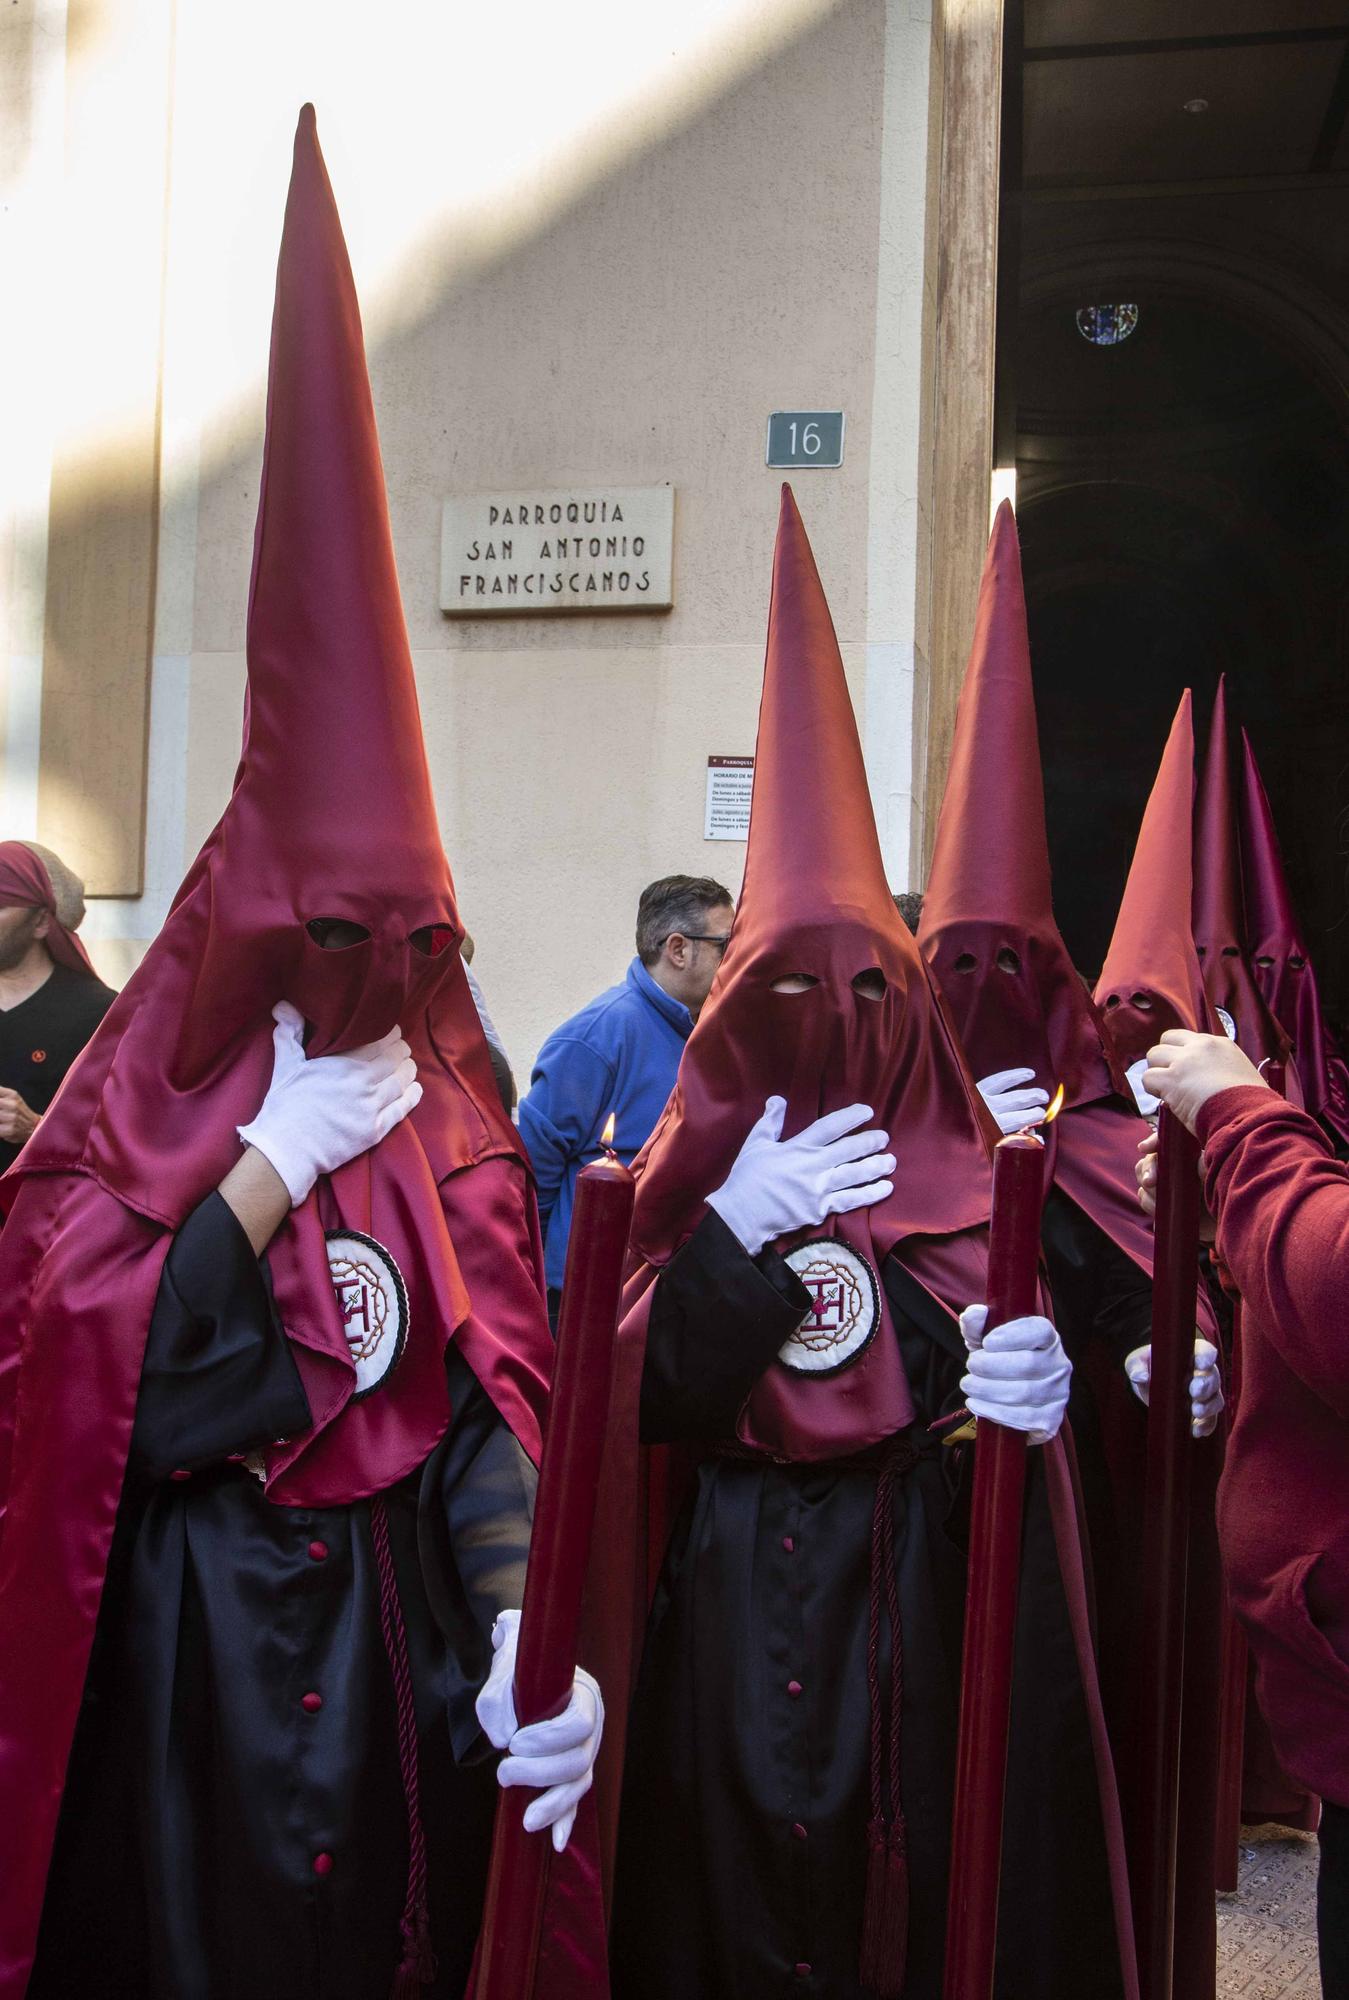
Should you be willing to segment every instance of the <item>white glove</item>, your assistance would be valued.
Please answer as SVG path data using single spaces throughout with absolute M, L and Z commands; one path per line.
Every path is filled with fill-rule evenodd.
M 524 1727 L 517 1726 L 512 1693 L 521 1613 L 515 1608 L 499 1614 L 492 1632 L 494 1656 L 489 1676 L 475 1703 L 479 1722 L 494 1747 L 510 1751 L 498 1766 L 498 1783 L 504 1787 L 522 1785 L 538 1789 L 541 1795 L 530 1802 L 523 1815 L 524 1828 L 532 1833 L 551 1826 L 554 1850 L 560 1854 L 568 1844 L 580 1799 L 590 1788 L 604 1728 L 604 1703 L 597 1683 L 584 1669 L 576 1668 L 570 1705 L 557 1717 Z
M 1072 1369 L 1054 1326 L 1042 1316 L 1034 1315 L 1007 1321 L 985 1334 L 988 1306 L 974 1303 L 963 1310 L 959 1323 L 969 1354 L 968 1371 L 960 1383 L 969 1410 L 975 1415 L 1027 1433 L 1029 1444 L 1044 1445 L 1057 1434 L 1067 1405 Z
M 1190 1382 L 1192 1435 L 1197 1439 L 1212 1435 L 1225 1404 L 1217 1349 L 1210 1341 L 1197 1334 L 1194 1347 L 1194 1373 Z M 1147 1406 L 1150 1396 L 1151 1346 L 1145 1345 L 1132 1351 L 1125 1359 L 1124 1366 L 1135 1395 Z
M 977 1081 L 977 1088 L 1004 1136 L 1016 1133 L 1040 1122 L 1042 1112 L 1049 1102 L 1048 1093 L 1042 1089 L 1021 1087 L 1034 1084 L 1035 1072 L 1030 1068 L 1015 1068 L 994 1073 Z
M 889 1136 L 879 1129 L 855 1130 L 873 1116 L 870 1106 L 856 1104 L 822 1117 L 787 1142 L 781 1140 L 787 1100 L 775 1095 L 766 1101 L 764 1113 L 750 1131 L 724 1185 L 706 1198 L 709 1206 L 717 1212 L 752 1257 L 776 1238 L 819 1223 L 829 1216 L 871 1205 L 892 1192 L 892 1183 L 884 1177 L 894 1171 L 895 1156 L 885 1151 Z
M 304 1201 L 320 1173 L 331 1173 L 382 1140 L 419 1103 L 422 1093 L 408 1045 L 396 1026 L 379 1041 L 346 1053 L 307 1060 L 303 1048 L 304 1021 L 298 1011 L 286 1001 L 274 1007 L 274 1075 L 261 1108 L 251 1123 L 237 1128 L 241 1141 L 263 1153 L 287 1187 L 294 1207 Z

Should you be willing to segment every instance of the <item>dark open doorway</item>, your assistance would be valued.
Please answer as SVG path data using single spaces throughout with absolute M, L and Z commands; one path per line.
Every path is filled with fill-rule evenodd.
M 1019 307 L 1004 377 L 1014 383 L 1019 503 L 1059 921 L 1082 969 L 1096 972 L 1109 935 L 1144 800 L 1180 689 L 1193 686 L 1201 732 L 1223 670 L 1235 718 L 1249 729 L 1266 777 L 1294 885 L 1332 1012 L 1349 1016 L 1349 188 L 1343 127 L 1349 103 L 1349 10 L 1268 0 L 1187 9 L 1185 24 L 1147 0 L 1027 0 L 1025 32 Z M 1124 319 L 1078 322 L 1081 308 L 1136 306 L 1136 324 Z

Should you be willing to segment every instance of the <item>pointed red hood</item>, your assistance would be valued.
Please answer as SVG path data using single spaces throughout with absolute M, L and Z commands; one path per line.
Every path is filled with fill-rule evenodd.
M 1196 807 L 1193 901 L 1193 935 L 1208 998 L 1215 1009 L 1231 1023 L 1239 1046 L 1258 1065 L 1270 1058 L 1286 1059 L 1290 1042 L 1260 993 L 1246 948 L 1236 822 L 1231 789 L 1224 675 L 1218 685 Z
M 869 1103 L 898 1155 L 890 1198 L 808 1234 L 843 1238 L 877 1270 L 899 1238 L 965 1231 L 988 1217 L 991 1182 L 985 1116 L 937 1003 L 924 962 L 895 908 L 885 876 L 842 659 L 815 564 L 790 488 L 784 487 L 776 549 L 747 862 L 741 900 L 718 978 L 688 1042 L 675 1091 L 641 1163 L 633 1241 L 650 1265 L 664 1265 L 703 1215 L 705 1196 L 721 1185 L 769 1094 L 786 1097 L 785 1136 L 852 1102 Z M 873 1392 L 872 1377 L 898 1362 L 895 1342 L 876 1340 L 858 1365 L 801 1393 L 798 1378 L 775 1366 L 752 1398 L 743 1438 L 796 1457 L 832 1456 L 890 1434 L 905 1417 Z M 794 973 L 814 982 L 806 992 L 776 993 L 773 982 Z M 873 998 L 853 984 L 879 972 L 884 992 Z M 884 1391 L 905 1394 L 898 1377 Z
M 329 1281 L 322 1236 L 342 1223 L 367 1231 L 380 1210 L 436 1300 L 418 1319 L 446 1340 L 466 1313 L 440 1187 L 464 1198 L 469 1166 L 497 1155 L 524 1170 L 518 1141 L 502 1111 L 457 944 L 462 928 L 438 831 L 389 527 L 383 475 L 354 284 L 310 106 L 300 114 L 278 266 L 263 463 L 247 621 L 248 690 L 242 755 L 231 798 L 178 895 L 163 929 L 59 1095 L 17 1172 L 84 1171 L 142 1216 L 176 1228 L 238 1158 L 237 1128 L 256 1113 L 272 1071 L 272 1006 L 286 999 L 306 1017 L 310 1055 L 362 1045 L 400 1023 L 416 1058 L 424 1095 L 413 1116 L 375 1151 L 320 1186 L 274 1240 L 269 1255 L 287 1329 L 300 1346 L 317 1432 L 289 1452 L 306 1463 L 312 1504 L 385 1483 L 418 1462 L 449 1418 L 438 1348 L 409 1355 L 390 1376 L 379 1423 L 349 1403 L 356 1383 Z M 501 1386 L 507 1417 L 533 1442 L 539 1352 L 517 1386 Z M 361 926 L 368 938 L 344 950 L 323 950 L 308 926 L 333 917 Z M 332 1425 L 345 1441 L 325 1451 L 322 1432 Z M 516 1251 L 532 1257 L 526 1223 Z
M 1182 696 L 1146 807 L 1114 931 L 1095 995 L 1118 1061 L 1126 1068 L 1142 1057 L 1166 1029 L 1176 1027 L 1221 1032 L 1208 1002 L 1191 929 L 1193 871 L 1194 749 L 1191 694 L 1188 688 Z
M 918 934 L 919 944 L 938 978 L 952 1019 L 977 1077 L 1016 1066 L 1030 1066 L 1049 1090 L 1062 1081 L 1069 1107 L 1109 1094 L 1113 1088 L 1095 1005 L 1074 967 L 1055 921 L 1020 553 L 1013 509 L 1004 501 L 995 519 L 983 572 L 973 647 L 960 698 L 951 759 Z
M 1245 930 L 1254 981 L 1277 1021 L 1290 1038 L 1306 1109 L 1327 1122 L 1340 1139 L 1349 1144 L 1349 1077 L 1343 1056 L 1325 1024 L 1304 931 L 1292 901 L 1270 806 L 1250 741 L 1243 728 L 1243 770 L 1240 824 Z

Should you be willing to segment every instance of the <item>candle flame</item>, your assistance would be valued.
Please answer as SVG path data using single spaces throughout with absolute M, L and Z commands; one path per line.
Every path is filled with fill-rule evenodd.
M 601 1134 L 601 1144 L 607 1149 L 611 1147 L 614 1139 L 616 1128 L 616 1112 L 611 1112 Z
M 1065 1095 L 1065 1086 L 1060 1082 L 1041 1122 L 1046 1125 L 1053 1122 L 1059 1114 L 1063 1106 Z

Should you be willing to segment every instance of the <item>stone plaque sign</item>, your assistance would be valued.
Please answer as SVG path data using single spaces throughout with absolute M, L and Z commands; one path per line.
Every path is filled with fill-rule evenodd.
M 748 836 L 755 759 L 745 756 L 708 756 L 707 764 L 704 839 L 744 841 Z
M 666 485 L 647 488 L 622 487 L 503 492 L 451 497 L 444 502 L 442 522 L 441 609 L 450 616 L 665 610 L 672 606 L 674 487 Z

